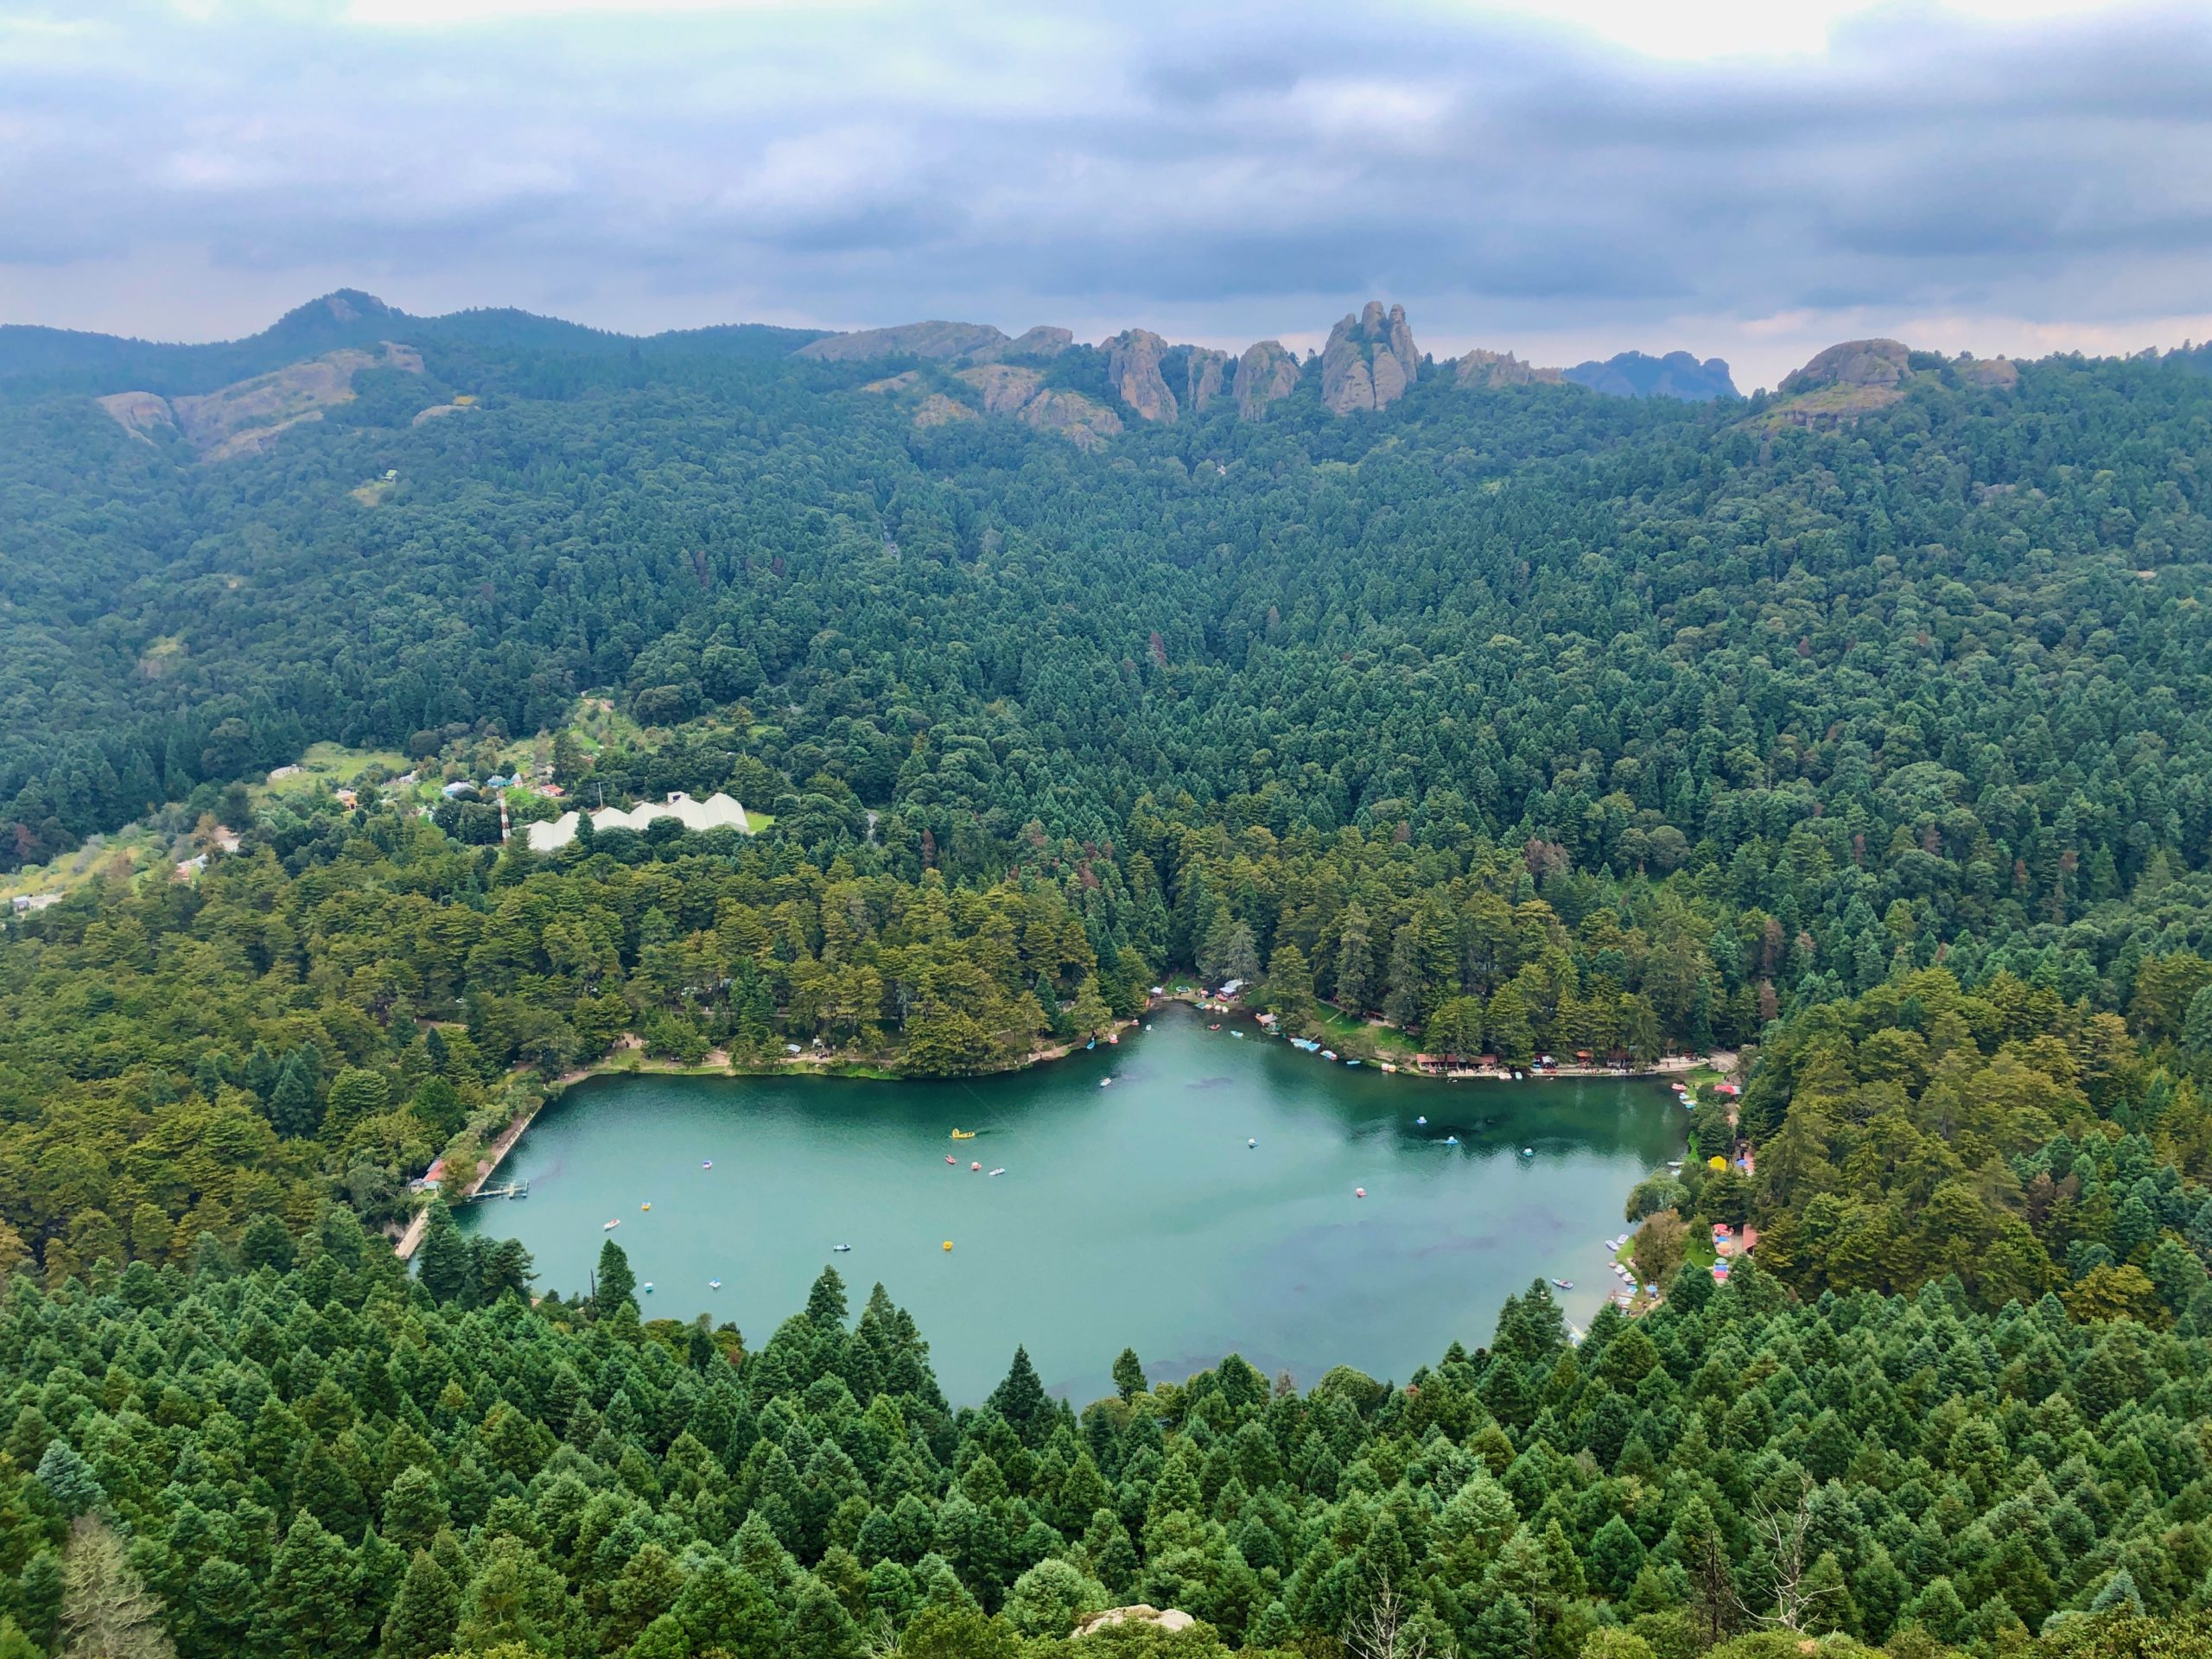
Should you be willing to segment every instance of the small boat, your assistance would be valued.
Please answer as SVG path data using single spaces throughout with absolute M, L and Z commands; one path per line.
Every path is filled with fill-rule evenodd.
M 603 1230 L 611 1230 L 620 1225 L 620 1219 L 610 1219 L 603 1224 Z
M 979 1161 L 972 1162 L 969 1166 L 971 1173 L 980 1173 L 982 1167 Z
M 1218 1021 L 1209 1025 L 1208 1029 L 1213 1031 L 1217 1031 L 1222 1028 Z
M 833 1246 L 833 1251 L 839 1253 L 849 1253 L 852 1248 L 849 1243 L 839 1243 Z
M 1153 1026 L 1148 1023 L 1144 1026 L 1143 1029 L 1148 1032 L 1154 1029 Z
M 720 1290 L 722 1282 L 717 1278 L 709 1280 L 709 1289 Z
M 1524 1159 L 1533 1159 L 1533 1148 L 1524 1147 L 1521 1151 L 1520 1155 Z
M 711 1160 L 702 1161 L 701 1167 L 704 1170 L 710 1170 L 713 1166 L 713 1163 Z
M 643 1291 L 648 1294 L 652 1294 L 655 1287 L 652 1281 L 645 1281 L 642 1287 Z
M 954 1156 L 948 1154 L 945 1159 L 948 1165 L 952 1165 L 957 1166 L 957 1160 Z
M 1417 1117 L 1417 1126 L 1427 1126 L 1427 1121 L 1424 1115 Z
M 976 1138 L 976 1132 L 969 1131 L 963 1132 L 955 1128 L 950 1134 L 950 1138 L 957 1141 Z
M 1366 1194 L 1363 1187 L 1355 1187 L 1355 1198 L 1363 1199 Z
M 1459 1144 L 1457 1135 L 1447 1135 L 1445 1145 L 1456 1146 Z
M 1357 1066 L 1362 1065 L 1363 1061 L 1357 1058 L 1352 1058 L 1344 1062 L 1350 1066 Z
M 1113 1080 L 1110 1077 L 1101 1079 L 1099 1086 L 1102 1088 L 1109 1087 Z
M 1321 1058 L 1333 1061 L 1338 1058 L 1334 1051 L 1324 1048 L 1319 1051 Z
M 1245 1034 L 1241 1030 L 1231 1032 L 1232 1036 L 1241 1039 Z
M 1004 1166 L 995 1168 L 988 1172 L 989 1175 L 994 1178 L 1003 1174 L 1007 1172 Z
M 1554 1278 L 1552 1283 L 1556 1287 L 1564 1290 L 1571 1290 L 1574 1288 L 1574 1284 L 1573 1281 L 1561 1278 Z
M 1253 1148 L 1256 1147 L 1256 1138 L 1248 1138 L 1248 1149 Z
M 1086 1042 L 1085 1048 L 1086 1052 L 1095 1049 L 1096 1045 L 1095 1038 Z
M 1119 1041 L 1119 1033 L 1109 1033 L 1106 1039 L 1109 1046 L 1117 1046 Z
M 645 1202 L 641 1205 L 641 1211 L 650 1211 L 652 1208 L 651 1202 Z
M 954 1249 L 953 1242 L 950 1240 L 944 1240 L 942 1246 L 943 1251 L 950 1252 Z

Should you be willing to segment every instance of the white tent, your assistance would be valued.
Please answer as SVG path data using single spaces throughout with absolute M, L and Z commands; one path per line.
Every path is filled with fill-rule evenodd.
M 617 829 L 642 831 L 649 823 L 662 817 L 676 817 L 690 831 L 729 827 L 750 835 L 750 823 L 742 804 L 721 791 L 701 802 L 679 791 L 670 794 L 665 803 L 643 803 L 626 812 L 615 808 L 601 808 L 591 814 L 594 833 Z M 551 851 L 568 844 L 575 838 L 580 814 L 573 810 L 553 821 L 529 825 L 527 844 L 532 851 Z

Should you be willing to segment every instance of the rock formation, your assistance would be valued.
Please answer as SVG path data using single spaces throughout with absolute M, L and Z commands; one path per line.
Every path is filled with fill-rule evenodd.
M 1501 353 L 1476 347 L 1454 361 L 1456 386 L 1486 390 L 1534 384 L 1562 384 L 1564 377 L 1560 369 L 1537 367 L 1517 358 L 1509 351 Z
M 1418 377 L 1420 359 L 1402 306 L 1393 306 L 1386 316 L 1380 302 L 1370 301 L 1357 317 L 1348 315 L 1335 326 L 1322 355 L 1322 395 L 1325 406 L 1339 416 L 1359 410 L 1384 409 L 1399 398 Z
M 1783 397 L 1833 385 L 1878 388 L 1895 387 L 1910 374 L 1909 347 L 1895 340 L 1877 339 L 1843 342 L 1823 350 L 1780 383 L 1777 391 Z
M 376 352 L 346 347 L 224 386 L 207 394 L 166 398 L 143 391 L 116 393 L 95 400 L 128 431 L 149 442 L 162 428 L 174 429 L 204 461 L 216 461 L 261 452 L 283 430 L 302 423 L 321 421 L 326 408 L 353 400 L 354 375 L 366 368 L 387 368 L 419 375 L 424 371 L 419 353 L 410 346 L 386 341 Z
M 918 430 L 957 422 L 980 419 L 975 410 L 944 393 L 933 393 L 925 399 L 912 418 L 912 424 Z
M 1738 395 L 1726 361 L 1715 358 L 1700 361 L 1688 353 L 1676 351 L 1657 359 L 1632 350 L 1602 361 L 1589 360 L 1562 372 L 1564 379 L 1605 395 L 1627 397 L 1668 397 L 1683 401 L 1701 402 Z
M 956 378 L 981 391 L 986 413 L 1016 413 L 1035 395 L 1044 378 L 1037 369 L 992 363 L 956 371 Z
M 984 363 L 1025 357 L 1051 357 L 1068 349 L 1073 342 L 1072 332 L 1067 328 L 1041 325 L 1027 329 L 1021 335 L 998 344 L 983 346 L 966 353 L 970 363 Z
M 1006 346 L 1010 343 L 1001 330 L 990 325 L 942 321 L 931 321 L 826 336 L 799 348 L 795 356 L 829 361 L 855 361 L 881 356 L 911 356 L 943 360 Z
M 1020 410 L 1019 418 L 1033 429 L 1062 436 L 1087 452 L 1122 432 L 1122 423 L 1113 410 L 1077 392 L 1051 389 L 1039 393 Z
M 1239 359 L 1233 383 L 1233 393 L 1243 420 L 1261 419 L 1268 404 L 1290 393 L 1300 382 L 1300 366 L 1296 357 L 1276 340 L 1267 340 L 1249 346 Z
M 1201 412 L 1221 393 L 1224 374 L 1229 359 L 1224 352 L 1192 346 L 1189 350 L 1186 376 L 1186 402 L 1193 412 Z
M 1160 372 L 1160 361 L 1170 348 L 1163 338 L 1145 329 L 1131 329 L 1101 342 L 1101 348 L 1107 354 L 1109 380 L 1124 404 L 1143 420 L 1172 424 L 1177 418 L 1179 406 Z

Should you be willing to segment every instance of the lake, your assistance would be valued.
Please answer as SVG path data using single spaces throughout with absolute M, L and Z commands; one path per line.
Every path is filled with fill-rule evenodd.
M 756 1348 L 803 1302 L 823 1265 L 838 1267 L 857 1309 L 877 1281 L 918 1319 L 942 1385 L 955 1404 L 979 1402 L 1023 1344 L 1048 1387 L 1081 1405 L 1109 1391 L 1109 1367 L 1124 1345 L 1135 1347 L 1154 1380 L 1178 1380 L 1235 1351 L 1271 1375 L 1287 1369 L 1303 1388 L 1339 1363 L 1400 1382 L 1457 1339 L 1471 1348 L 1489 1339 L 1502 1300 L 1538 1277 L 1576 1281 L 1558 1296 L 1572 1321 L 1586 1325 L 1613 1284 L 1604 1242 L 1623 1231 L 1622 1201 L 1643 1173 L 1681 1154 L 1687 1121 L 1665 1084 L 1648 1079 L 1443 1082 L 1332 1064 L 1236 1021 L 1213 1031 L 1196 1011 L 1171 1004 L 1121 1040 L 1017 1074 L 961 1082 L 638 1076 L 594 1079 L 569 1090 L 529 1128 L 499 1176 L 529 1182 L 528 1199 L 464 1206 L 462 1224 L 519 1238 L 535 1256 L 540 1289 L 582 1290 L 614 1218 L 647 1316 L 734 1321 Z

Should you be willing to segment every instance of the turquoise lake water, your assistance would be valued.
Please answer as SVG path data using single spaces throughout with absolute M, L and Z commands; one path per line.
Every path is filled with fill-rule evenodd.
M 1640 1176 L 1681 1151 L 1686 1120 L 1664 1084 L 1646 1079 L 1444 1083 L 1328 1063 L 1236 1021 L 1214 1031 L 1192 1010 L 1171 1005 L 1121 1040 L 1014 1075 L 961 1082 L 638 1077 L 595 1079 L 570 1090 L 532 1125 L 499 1174 L 530 1183 L 528 1199 L 465 1206 L 462 1224 L 518 1237 L 535 1255 L 540 1289 L 581 1290 L 608 1236 L 629 1254 L 647 1316 L 734 1321 L 755 1346 L 797 1309 L 824 1264 L 839 1268 L 856 1310 L 877 1281 L 916 1317 L 946 1393 L 957 1404 L 981 1399 L 1023 1344 L 1048 1387 L 1080 1404 L 1109 1391 L 1109 1367 L 1124 1345 L 1135 1347 L 1154 1379 L 1181 1377 L 1235 1351 L 1271 1375 L 1287 1369 L 1302 1388 L 1338 1363 L 1401 1382 L 1455 1340 L 1486 1342 L 1503 1299 L 1538 1277 L 1576 1282 L 1557 1296 L 1573 1321 L 1586 1324 L 1612 1285 L 1603 1243 L 1623 1231 L 1621 1203 Z

